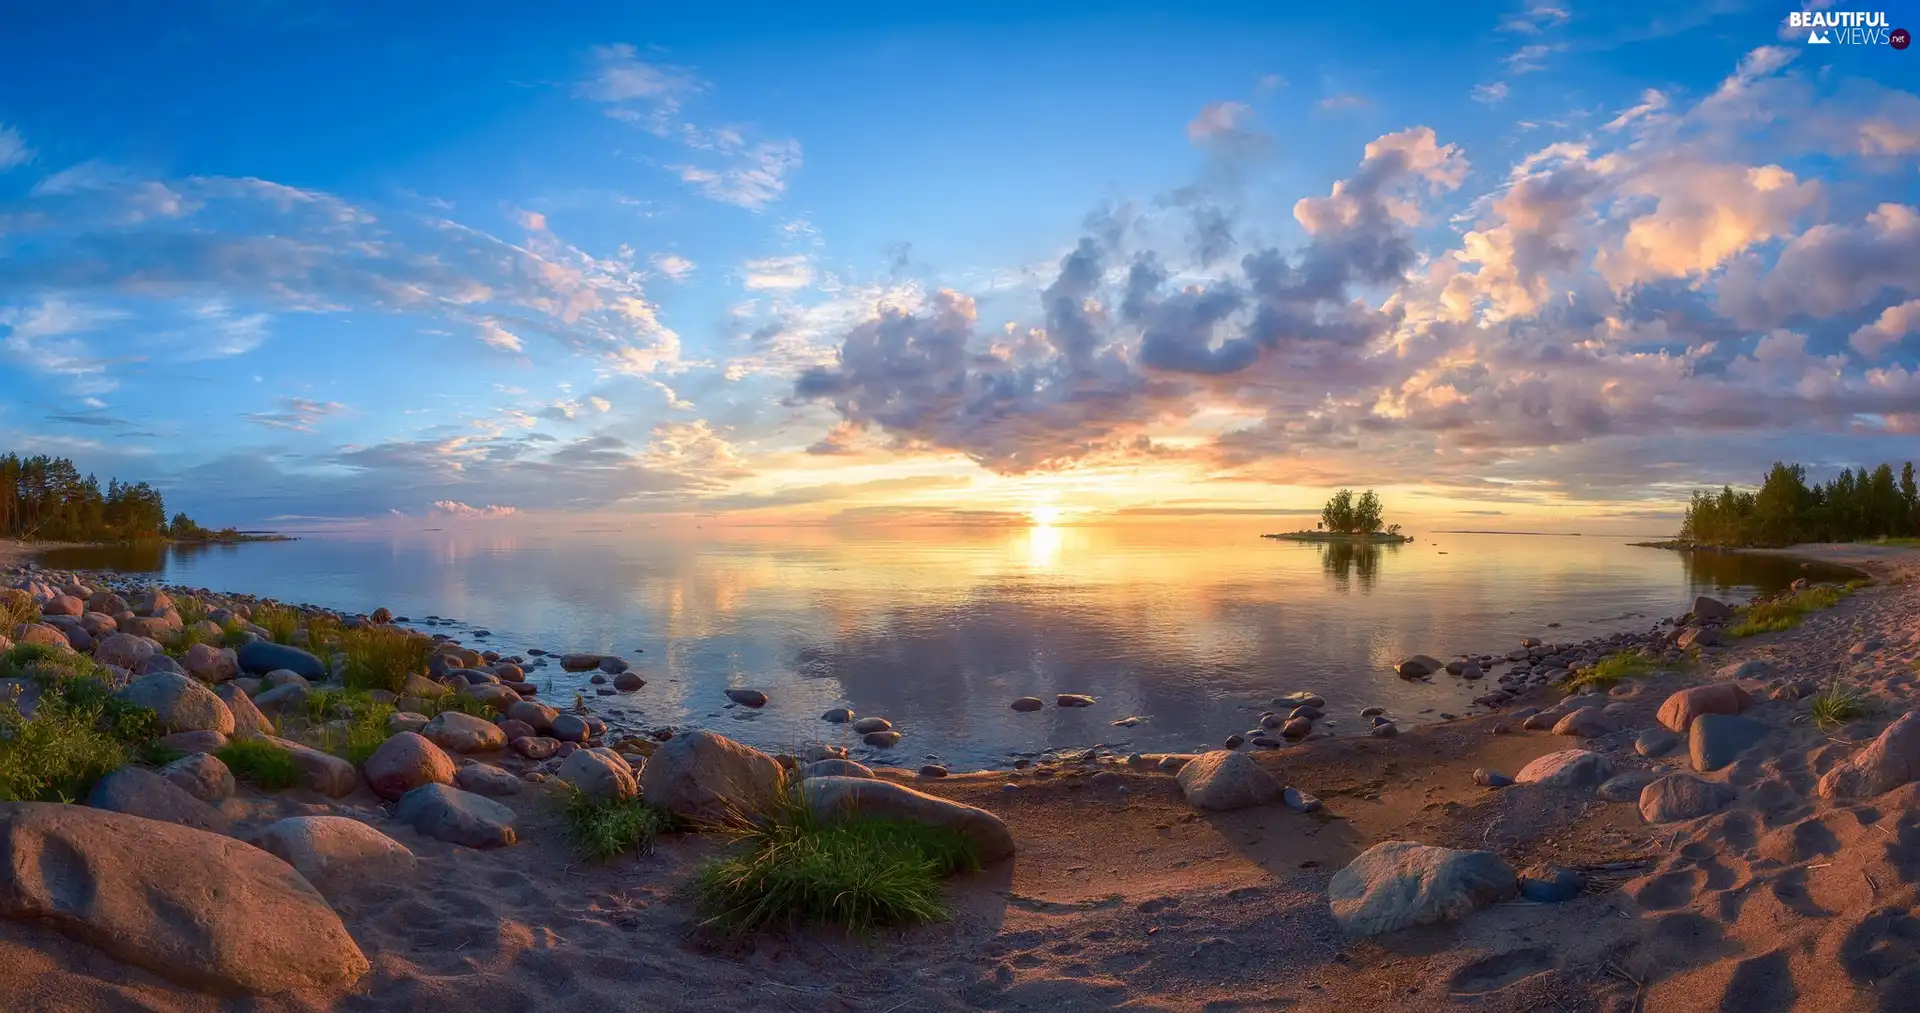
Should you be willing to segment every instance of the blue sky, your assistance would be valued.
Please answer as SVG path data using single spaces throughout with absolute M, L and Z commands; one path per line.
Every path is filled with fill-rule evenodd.
M 86 5 L 24 15 L 0 49 L 0 447 L 68 455 L 104 474 L 150 479 L 203 520 L 246 524 L 577 513 L 815 518 L 1225 513 L 1311 504 L 1333 483 L 1379 484 L 1430 516 L 1659 517 L 1694 483 L 1741 480 L 1780 455 L 1825 468 L 1905 456 L 1920 425 L 1920 174 L 1916 56 L 1881 45 L 1812 45 L 1783 27 L 1787 6 L 1533 3 L 1290 8 L 1294 5 L 977 5 L 916 13 L 890 5 L 638 11 L 626 5 L 189 4 L 172 18 Z

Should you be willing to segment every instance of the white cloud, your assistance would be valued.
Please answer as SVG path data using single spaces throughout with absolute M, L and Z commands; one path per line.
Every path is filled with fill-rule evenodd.
M 478 323 L 478 337 L 484 344 L 508 352 L 519 353 L 524 350 L 523 343 L 519 336 L 507 330 L 497 321 L 486 318 Z
M 694 271 L 697 265 L 691 260 L 676 254 L 664 253 L 656 253 L 651 256 L 650 263 L 665 276 L 675 282 L 684 282 Z
M 1521 75 L 1539 71 L 1545 69 L 1547 57 L 1566 50 L 1567 46 L 1563 43 L 1541 43 L 1522 46 L 1503 60 L 1510 74 Z
M 50 174 L 39 180 L 31 190 L 33 196 L 69 195 L 83 191 L 105 189 L 132 183 L 136 178 L 124 168 L 96 159 L 82 162 Z
M 688 164 L 672 166 L 683 182 L 695 185 L 710 199 L 752 210 L 759 210 L 780 197 L 787 188 L 786 177 L 802 165 L 802 151 L 798 140 L 787 139 L 761 142 L 749 146 L 728 149 L 731 164 L 714 167 Z
M 598 413 L 604 414 L 610 411 L 612 407 L 611 402 L 604 398 L 599 396 L 591 396 L 587 399 L 587 403 Z
M 433 512 L 439 515 L 462 520 L 495 519 L 513 516 L 519 512 L 516 507 L 490 504 L 478 507 L 454 500 L 439 500 L 431 504 Z
M 1857 329 L 1849 338 L 1849 345 L 1866 359 L 1877 359 L 1886 349 L 1898 343 L 1907 335 L 1920 332 L 1920 298 L 1889 307 L 1873 322 Z
M 24 138 L 17 129 L 0 123 L 0 171 L 5 171 L 28 163 L 34 160 L 36 153 L 26 142 Z
M 282 397 L 279 402 L 281 408 L 277 411 L 242 413 L 240 418 L 266 427 L 288 431 L 311 433 L 315 431 L 315 425 L 320 419 L 340 414 L 346 410 L 346 406 L 337 402 L 322 402 L 296 397 Z
M 748 261 L 743 266 L 745 287 L 752 290 L 769 290 L 788 291 L 803 288 L 812 282 L 812 270 L 808 258 L 801 255 L 772 257 Z
M 1472 98 L 1476 101 L 1488 104 L 1497 104 L 1503 101 L 1509 96 L 1510 90 L 1509 85 L 1503 81 L 1496 81 L 1475 86 L 1472 92 Z
M 1637 121 L 1649 119 L 1658 115 L 1667 108 L 1669 101 L 1664 93 L 1656 89 L 1648 88 L 1642 94 L 1640 103 L 1623 111 L 1603 126 L 1604 131 L 1618 131 Z

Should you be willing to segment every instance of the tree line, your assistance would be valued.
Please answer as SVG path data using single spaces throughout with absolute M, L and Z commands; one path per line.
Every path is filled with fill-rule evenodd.
M 0 538 L 76 541 L 110 541 L 168 537 L 191 538 L 213 536 L 181 512 L 168 520 L 162 494 L 146 482 L 124 483 L 111 477 L 104 491 L 94 474 L 83 475 L 70 459 L 46 455 L 24 456 L 12 452 L 0 457 Z
M 1383 508 L 1381 501 L 1373 490 L 1368 490 L 1356 499 L 1350 489 L 1340 489 L 1324 506 L 1318 528 L 1330 532 L 1357 535 L 1369 535 L 1382 530 Z M 1386 527 L 1387 533 L 1398 534 L 1398 524 Z
M 1757 491 L 1736 491 L 1729 485 L 1717 492 L 1695 491 L 1683 521 L 1680 539 L 1697 544 L 1731 546 L 1780 546 L 1803 542 L 1839 542 L 1920 535 L 1920 493 L 1911 461 L 1903 466 L 1897 479 L 1891 465 L 1884 463 L 1872 471 L 1847 469 L 1829 483 L 1808 485 L 1804 465 L 1775 462 Z

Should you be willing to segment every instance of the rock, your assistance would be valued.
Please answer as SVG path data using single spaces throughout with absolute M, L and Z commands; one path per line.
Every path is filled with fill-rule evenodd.
M 157 672 L 167 672 L 183 676 L 188 675 L 181 663 L 168 655 L 161 653 L 156 653 L 143 658 L 134 672 L 138 675 L 145 675 Z
M 1615 729 L 1612 721 L 1608 719 L 1601 708 L 1593 707 L 1584 707 L 1573 711 L 1562 718 L 1555 724 L 1552 730 L 1557 735 L 1581 737 L 1599 737 L 1610 733 Z
M 428 722 L 420 734 L 441 748 L 458 753 L 485 752 L 504 748 L 506 743 L 505 735 L 496 725 L 477 717 L 456 711 L 444 711 Z
M 1537 903 L 1559 903 L 1571 900 L 1580 895 L 1585 885 L 1585 877 L 1577 870 L 1553 864 L 1540 864 L 1525 869 L 1518 875 L 1518 889 L 1522 898 Z
M 1719 627 L 1687 627 L 1675 641 L 1675 646 L 1684 651 L 1697 647 L 1711 646 L 1720 642 L 1721 635 Z
M 1707 772 L 1717 770 L 1732 762 L 1738 755 L 1764 738 L 1771 730 L 1769 726 L 1745 718 L 1720 714 L 1703 714 L 1692 722 L 1689 741 L 1690 754 L 1695 771 Z
M 504 713 L 522 699 L 518 692 L 506 686 L 497 684 L 473 684 L 458 690 L 461 695 L 480 701 L 495 713 Z
M 1640 755 L 1651 758 L 1664 756 L 1671 752 L 1679 743 L 1678 737 L 1667 731 L 1659 729 L 1650 729 L 1640 733 L 1635 742 L 1635 749 Z
M 382 876 L 411 871 L 415 863 L 410 850 L 375 828 L 348 817 L 322 815 L 285 818 L 268 825 L 253 835 L 252 843 L 289 864 L 308 881 L 323 888 L 338 874 L 376 871 Z
M 843 707 L 836 707 L 828 710 L 822 714 L 821 720 L 836 724 L 846 724 L 852 722 L 854 718 L 854 713 L 851 709 Z
M 1472 779 L 1475 784 L 1491 788 L 1501 788 L 1509 786 L 1515 783 L 1513 778 L 1502 773 L 1484 768 L 1477 768 L 1472 775 Z
M 1296 787 L 1288 786 L 1282 792 L 1282 801 L 1285 806 L 1297 812 L 1306 813 L 1316 812 L 1322 809 L 1324 804 L 1320 798 Z
M 1029 713 L 1041 710 L 1044 706 L 1044 701 L 1037 697 L 1027 696 L 1013 700 L 1010 706 L 1013 711 L 1024 713 Z
M 987 811 L 917 791 L 891 782 L 861 777 L 823 776 L 804 780 L 800 786 L 809 807 L 818 818 L 831 819 L 854 815 L 940 827 L 954 832 L 973 843 L 982 862 L 991 862 L 1014 856 L 1014 838 L 1003 820 Z
M 326 665 L 314 654 L 296 647 L 260 640 L 245 645 L 236 652 L 236 661 L 241 669 L 251 674 L 263 674 L 281 670 L 290 671 L 309 680 L 324 680 L 329 674 Z
M 1223 742 L 1223 747 L 1230 750 L 1237 749 L 1247 741 L 1246 737 L 1239 734 L 1230 734 Z
M 599 801 L 621 800 L 634 797 L 638 791 L 638 784 L 630 767 L 624 759 L 609 749 L 581 749 L 574 752 L 561 764 L 557 776 L 589 798 Z
M 1747 691 L 1735 683 L 1725 682 L 1692 687 L 1672 694 L 1659 708 L 1657 719 L 1662 726 L 1671 731 L 1684 734 L 1689 730 L 1693 721 L 1702 714 L 1737 715 L 1752 705 L 1754 701 Z
M 707 820 L 725 820 L 739 815 L 763 812 L 777 800 L 784 781 L 782 769 L 772 756 L 709 731 L 699 730 L 672 737 L 644 765 L 640 779 L 641 791 L 649 803 L 680 815 Z
M 1728 664 L 1720 668 L 1715 675 L 1722 681 L 1732 681 L 1746 679 L 1765 679 L 1773 672 L 1774 667 L 1771 661 L 1764 659 L 1749 659 L 1744 661 Z
M 1056 706 L 1063 708 L 1091 707 L 1097 702 L 1095 698 L 1089 695 L 1072 693 L 1062 693 L 1056 695 Z
M 307 690 L 311 690 L 311 682 L 305 677 L 293 671 L 284 669 L 276 669 L 266 673 L 261 677 L 264 685 L 270 688 L 277 688 L 290 685 L 294 685 Z
M 1662 823 L 1693 819 L 1715 813 L 1734 803 L 1736 792 L 1728 785 L 1677 772 L 1654 780 L 1642 789 L 1638 802 L 1641 815 L 1648 823 Z
M 391 734 L 406 732 L 418 733 L 431 721 L 426 715 L 411 711 L 399 710 L 389 715 L 387 723 L 388 729 Z
M 561 665 L 564 671 L 571 672 L 584 672 L 597 669 L 600 663 L 600 655 L 573 653 L 564 655 L 561 659 Z
M 344 759 L 290 740 L 268 736 L 264 739 L 286 750 L 294 762 L 302 787 L 334 799 L 343 797 L 355 791 L 361 783 L 359 771 L 352 763 Z
M 228 707 L 234 722 L 233 739 L 245 739 L 263 736 L 274 736 L 276 732 L 273 724 L 259 709 L 243 689 L 233 683 L 227 683 L 215 688 L 216 694 Z
M 599 660 L 597 667 L 599 671 L 608 675 L 618 675 L 629 670 L 631 666 L 627 661 L 617 656 L 602 656 Z
M 1600 785 L 1596 792 L 1596 797 L 1609 802 L 1634 802 L 1639 799 L 1644 788 L 1658 777 L 1651 771 L 1633 770 L 1617 774 Z
M 1864 799 L 1877 796 L 1920 777 L 1920 711 L 1910 711 L 1893 722 L 1872 742 L 1828 771 L 1819 781 L 1818 792 L 1822 797 L 1835 800 Z
M 133 705 L 154 709 L 164 730 L 170 732 L 208 730 L 231 735 L 236 729 L 232 713 L 218 695 L 201 683 L 185 676 L 166 672 L 158 672 L 138 677 L 115 695 Z
M 558 740 L 548 737 L 524 737 L 511 740 L 509 744 L 514 751 L 524 757 L 534 760 L 545 760 L 554 756 L 560 744 Z
M 551 730 L 552 737 L 564 742 L 585 743 L 592 737 L 591 727 L 587 719 L 575 714 L 559 714 L 554 719 Z
M 1383 738 L 1396 737 L 1399 733 L 1398 726 L 1391 722 L 1384 722 L 1373 726 L 1369 732 L 1370 737 Z
M 1369 718 L 1377 716 L 1381 716 L 1385 714 L 1385 708 L 1377 706 L 1370 706 L 1362 709 L 1358 714 L 1362 717 Z
M 377 795 L 388 800 L 396 800 L 412 789 L 428 783 L 448 784 L 453 782 L 455 772 L 453 760 L 438 746 L 423 735 L 410 731 L 401 731 L 387 739 L 363 762 L 362 771 L 368 784 Z
M 1707 596 L 1699 596 L 1694 601 L 1691 611 L 1696 619 L 1706 621 L 1732 619 L 1736 613 L 1733 606 Z
M 190 645 L 181 662 L 188 675 L 208 684 L 219 684 L 237 677 L 239 671 L 236 653 L 230 649 L 217 648 L 205 643 Z
M 213 753 L 226 746 L 229 741 L 228 737 L 218 731 L 203 731 L 179 732 L 159 737 L 156 741 L 160 746 L 186 754 L 200 754 Z
M 1521 727 L 1526 730 L 1550 730 L 1572 711 L 1563 705 L 1534 712 L 1522 719 Z M 1509 719 L 1521 719 L 1518 712 Z
M 862 737 L 863 743 L 874 748 L 889 749 L 898 744 L 903 737 L 901 733 L 889 730 L 868 733 Z
M 800 777 L 804 779 L 815 777 L 858 777 L 871 778 L 875 776 L 873 771 L 864 765 L 852 760 L 836 758 L 827 758 L 805 764 L 799 771 Z
M 236 788 L 235 780 L 227 766 L 216 757 L 207 753 L 196 753 L 172 762 L 161 768 L 158 774 L 173 784 L 203 802 L 214 805 L 231 796 Z
M 0 892 L 0 917 L 43 924 L 119 959 L 186 986 L 207 991 L 271 995 L 300 990 L 344 991 L 370 968 L 339 919 L 316 891 L 288 864 L 247 844 L 198 830 L 100 810 L 46 803 L 0 803 L 0 855 L 10 874 Z
M 512 773 L 490 764 L 475 762 L 459 767 L 455 772 L 453 785 L 460 790 L 488 797 L 501 797 L 517 794 L 521 791 L 524 782 Z
M 613 688 L 621 692 L 631 692 L 639 690 L 645 686 L 645 681 L 639 674 L 629 671 L 616 674 L 612 681 Z
M 852 730 L 856 733 L 863 734 L 888 731 L 892 729 L 892 723 L 885 718 L 874 716 L 860 718 L 852 723 Z
M 217 809 L 165 776 L 143 767 L 127 766 L 109 773 L 94 784 L 86 799 L 86 806 L 217 833 L 226 833 L 231 821 Z
M 126 669 L 130 671 L 136 669 L 141 661 L 158 651 L 158 647 L 150 641 L 124 632 L 115 632 L 102 635 L 96 642 L 93 657 L 96 662 Z
M 395 811 L 395 817 L 423 834 L 446 842 L 474 848 L 506 847 L 517 843 L 516 815 L 510 808 L 482 796 L 441 784 L 433 783 L 414 788 L 401 797 Z
M 1445 665 L 1436 659 L 1422 654 L 1416 654 L 1400 662 L 1396 667 L 1397 674 L 1405 678 L 1420 678 L 1429 676 L 1443 669 Z
M 745 706 L 756 708 L 763 707 L 768 701 L 766 694 L 760 690 L 750 689 L 728 688 L 724 694 L 735 703 Z
M 1808 677 L 1783 681 L 1776 685 L 1769 694 L 1769 699 L 1781 701 L 1796 701 L 1814 695 L 1820 690 L 1819 680 Z
M 533 701 L 524 700 L 512 704 L 505 713 L 507 718 L 523 723 L 532 730 L 530 734 L 546 734 L 552 730 L 554 718 L 560 713 L 555 708 Z
M 1534 760 L 1521 769 L 1516 777 L 1516 782 L 1522 784 L 1541 784 L 1549 787 L 1588 790 L 1595 788 L 1612 774 L 1612 764 L 1604 755 L 1586 750 L 1574 749 L 1549 753 Z
M 1247 754 L 1225 750 L 1206 752 L 1180 768 L 1176 780 L 1187 801 L 1197 809 L 1215 811 L 1232 810 L 1270 803 L 1282 795 L 1283 787 L 1278 781 Z
M 1414 926 L 1458 919 L 1478 909 L 1513 897 L 1519 888 L 1513 868 L 1491 852 L 1455 850 L 1402 841 L 1389 841 L 1371 847 L 1333 877 L 1328 889 L 1334 919 L 1349 936 L 1374 936 Z
M 264 691 L 253 697 L 251 703 L 263 714 L 276 719 L 285 712 L 299 709 L 313 692 L 304 682 L 284 684 Z

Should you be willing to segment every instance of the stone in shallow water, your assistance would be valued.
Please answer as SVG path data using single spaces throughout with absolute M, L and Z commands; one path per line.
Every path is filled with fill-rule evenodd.
M 1056 695 L 1056 705 L 1063 708 L 1091 707 L 1096 703 L 1095 698 L 1085 694 L 1063 693 Z
M 883 717 L 869 716 L 860 718 L 853 723 L 852 730 L 857 733 L 864 734 L 887 731 L 892 728 L 892 723 Z
M 754 689 L 730 688 L 725 691 L 725 695 L 735 703 L 745 706 L 757 708 L 763 707 L 769 700 L 764 692 Z
M 1044 707 L 1044 702 L 1040 698 L 1028 696 L 1015 699 L 1010 705 L 1011 709 L 1024 713 L 1038 711 Z

